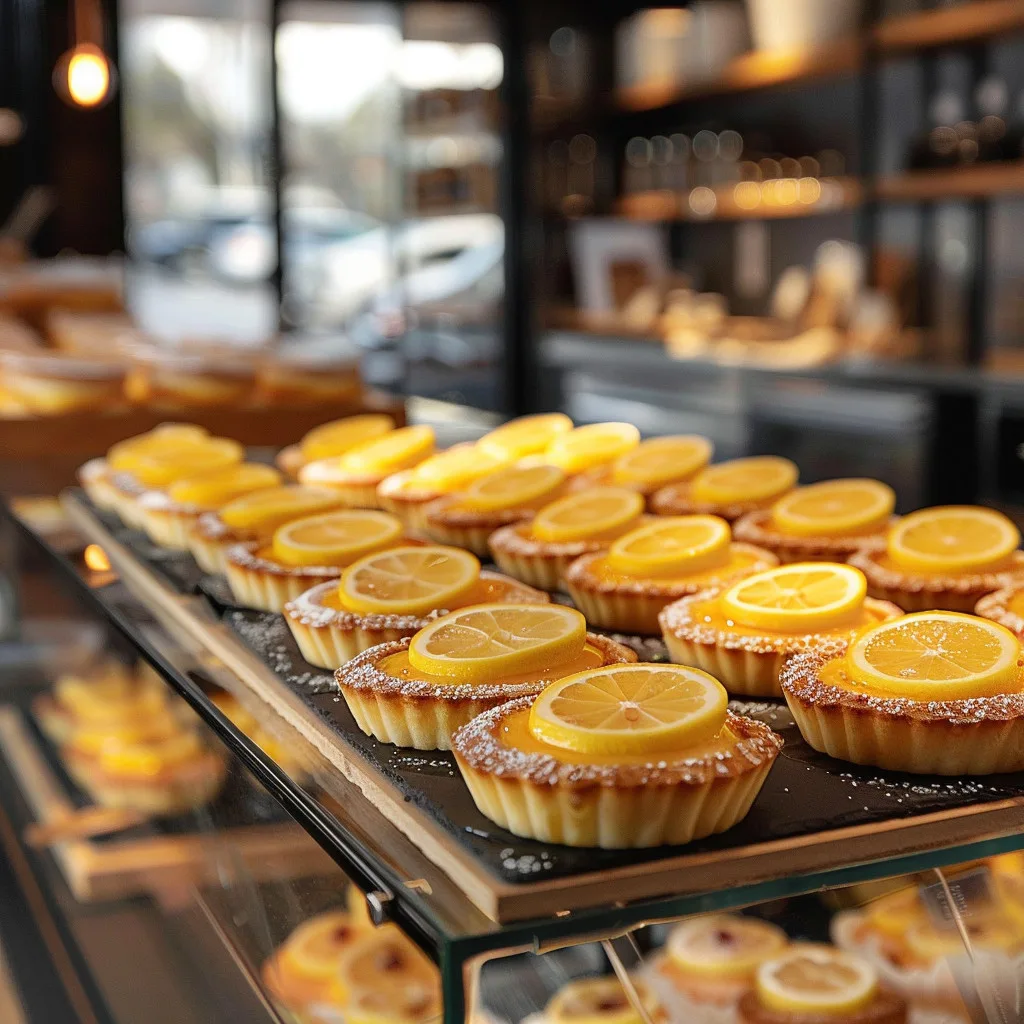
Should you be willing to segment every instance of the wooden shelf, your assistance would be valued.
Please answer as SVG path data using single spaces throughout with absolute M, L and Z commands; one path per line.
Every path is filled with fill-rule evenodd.
M 948 169 L 910 172 L 879 179 L 876 185 L 875 193 L 879 199 L 890 201 L 934 201 L 979 198 L 1003 195 L 1024 194 L 1024 161 L 1008 163 L 998 163 Z
M 1024 29 L 1024 4 L 1019 0 L 975 0 L 955 7 L 928 11 L 884 19 L 872 29 L 872 40 L 880 51 L 891 53 L 969 42 Z

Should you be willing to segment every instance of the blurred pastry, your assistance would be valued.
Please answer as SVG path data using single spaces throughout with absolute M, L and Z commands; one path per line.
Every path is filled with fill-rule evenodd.
M 482 436 L 477 443 L 488 453 L 505 462 L 512 462 L 542 454 L 555 438 L 567 433 L 573 429 L 572 419 L 561 413 L 550 413 L 519 417 L 509 421 Z
M 252 397 L 255 380 L 255 368 L 243 352 L 205 356 L 196 352 L 153 347 L 135 353 L 135 364 L 128 382 L 129 397 L 136 403 L 171 409 L 186 407 L 235 406 L 243 404 Z
M 362 392 L 358 354 L 338 354 L 289 345 L 279 345 L 260 360 L 258 368 L 257 395 L 260 401 L 273 404 L 292 405 L 307 405 L 315 403 L 329 403 L 357 402 Z
M 96 410 L 115 410 L 124 404 L 125 370 L 121 364 L 97 359 L 77 358 L 50 353 L 36 353 L 0 349 L 0 384 L 7 398 L 21 407 L 27 415 L 57 415 Z
M 395 421 L 390 415 L 372 413 L 352 416 L 322 424 L 305 434 L 298 444 L 285 447 L 277 456 L 276 463 L 281 471 L 296 480 L 301 468 L 308 463 L 343 455 L 357 446 L 371 442 L 395 430 Z
M 548 1002 L 542 1014 L 538 1015 L 544 1024 L 643 1024 L 644 1019 L 636 1009 L 620 981 L 614 977 L 581 978 L 563 985 Z M 662 1024 L 670 1017 L 649 986 L 642 979 L 631 979 L 632 985 L 648 1019 L 655 1024 Z
M 606 466 L 635 449 L 640 444 L 640 432 L 634 425 L 621 422 L 602 422 L 579 427 L 554 437 L 539 457 L 545 462 L 558 466 L 569 475 L 574 475 Z

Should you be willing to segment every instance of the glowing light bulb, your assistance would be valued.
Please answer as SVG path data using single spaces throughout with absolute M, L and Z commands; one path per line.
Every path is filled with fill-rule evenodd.
M 79 44 L 61 58 L 55 71 L 55 86 L 65 99 L 74 105 L 88 108 L 97 107 L 107 100 L 112 92 L 114 73 L 106 54 L 97 46 L 90 44 Z

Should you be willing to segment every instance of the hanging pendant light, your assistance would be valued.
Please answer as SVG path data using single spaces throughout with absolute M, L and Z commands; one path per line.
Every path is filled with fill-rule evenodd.
M 53 81 L 58 94 L 70 105 L 86 108 L 97 108 L 110 100 L 116 86 L 116 71 L 102 46 L 102 18 L 98 0 L 71 0 L 73 31 L 72 47 L 61 56 L 54 70 Z

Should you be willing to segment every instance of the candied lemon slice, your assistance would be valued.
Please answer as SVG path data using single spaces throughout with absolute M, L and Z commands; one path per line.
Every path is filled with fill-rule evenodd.
M 976 506 L 941 506 L 919 510 L 904 517 L 890 530 L 888 545 L 889 554 L 898 564 L 908 569 L 938 572 L 961 572 L 982 571 L 1002 564 L 1020 544 L 1020 535 L 1015 525 L 1004 515 L 994 510 Z
M 337 508 L 341 500 L 336 493 L 324 488 L 314 488 L 296 485 L 287 485 L 250 493 L 229 503 L 219 510 L 218 515 L 225 525 L 233 529 L 254 529 L 271 530 L 293 519 Z
M 337 464 L 342 471 L 354 474 L 388 474 L 415 466 L 433 453 L 435 444 L 435 433 L 432 427 L 424 425 L 413 425 L 395 430 L 377 439 L 359 445 L 340 457 Z
M 274 533 L 272 545 L 275 558 L 286 564 L 305 566 L 345 566 L 369 553 L 394 545 L 402 535 L 402 524 L 398 518 L 384 511 L 353 509 L 344 509 L 295 520 L 280 527 Z
M 295 929 L 282 947 L 281 955 L 297 973 L 310 980 L 330 981 L 338 969 L 342 956 L 364 932 L 352 920 L 349 914 L 342 911 L 334 911 L 318 915 Z
M 611 462 L 637 447 L 640 441 L 640 431 L 631 424 L 619 422 L 606 422 L 579 427 L 552 440 L 544 454 L 546 461 L 558 466 L 571 475 L 591 468 Z
M 477 445 L 460 445 L 439 453 L 420 463 L 413 472 L 410 482 L 412 488 L 425 488 L 442 493 L 448 493 L 459 490 L 477 478 L 490 474 L 506 465 L 508 460 L 504 457 L 492 455 Z
M 723 728 L 729 696 L 720 682 L 704 671 L 675 665 L 641 664 L 607 666 L 580 672 L 554 682 L 543 691 L 530 710 L 529 725 L 531 733 L 544 743 L 586 754 L 607 755 L 653 754 L 683 750 L 715 737 Z
M 842 564 L 820 562 L 783 565 L 750 576 L 733 585 L 720 599 L 723 613 L 729 618 L 745 626 L 800 633 L 833 627 L 848 619 L 862 607 L 866 591 L 866 579 L 858 569 Z
M 867 961 L 830 947 L 798 943 L 789 952 L 761 964 L 756 974 L 756 990 L 761 1001 L 770 1008 L 784 1012 L 829 1013 L 851 1012 L 868 1004 L 874 997 L 878 987 L 876 971 Z
M 549 1024 L 642 1024 L 642 1017 L 633 1004 L 619 980 L 614 977 L 596 977 L 577 980 L 562 986 L 546 1006 L 543 1016 Z M 633 986 L 649 1019 L 658 1020 L 658 1002 L 650 990 L 640 979 L 632 979 Z
M 483 436 L 478 442 L 481 448 L 494 456 L 510 461 L 541 453 L 555 438 L 572 430 L 574 425 L 569 417 L 561 413 L 552 413 L 520 417 L 510 421 Z
M 469 484 L 461 498 L 462 503 L 469 507 L 483 511 L 497 511 L 512 508 L 529 507 L 554 495 L 565 481 L 565 473 L 553 465 L 539 464 L 524 466 L 514 466 L 475 480 Z
M 691 486 L 691 494 L 694 501 L 718 504 L 766 501 L 781 495 L 796 484 L 798 477 L 798 470 L 795 464 L 787 459 L 774 456 L 758 456 L 727 461 L 707 467 L 695 477 Z
M 706 466 L 710 460 L 713 450 L 711 440 L 699 435 L 678 435 L 653 438 L 642 442 L 632 451 L 617 458 L 612 469 L 612 483 L 622 486 L 638 486 L 647 489 L 653 489 L 675 481 L 685 480 Z
M 75 731 L 71 740 L 71 745 L 84 753 L 96 755 L 105 749 L 118 748 L 128 745 L 142 745 L 156 743 L 172 738 L 181 732 L 181 724 L 165 708 L 154 713 L 149 713 L 143 721 L 138 718 L 110 719 L 95 723 Z
M 505 677 L 546 670 L 552 666 L 570 661 L 582 653 L 586 640 L 586 621 L 578 611 L 560 605 L 488 604 L 467 607 L 444 616 L 418 632 L 411 641 L 408 654 L 412 667 L 426 674 L 466 682 L 493 682 Z
M 190 731 L 183 731 L 158 741 L 151 741 L 119 743 L 103 747 L 99 754 L 100 765 L 104 770 L 121 773 L 154 775 L 166 768 L 192 759 L 203 751 L 202 745 L 197 735 Z
M 354 612 L 411 615 L 422 615 L 437 609 L 451 609 L 479 580 L 480 564 L 475 556 L 465 550 L 442 546 L 407 546 L 394 548 L 367 556 L 349 566 L 343 574 L 339 586 L 339 597 L 344 607 Z
M 532 532 L 537 539 L 552 543 L 565 543 L 588 539 L 603 539 L 617 536 L 637 522 L 644 509 L 644 499 L 637 492 L 621 488 L 601 487 L 566 496 L 540 509 L 532 524 Z
M 138 481 L 149 487 L 163 488 L 184 477 L 193 477 L 219 472 L 242 461 L 245 451 L 238 442 L 224 438 L 208 438 L 199 443 L 188 443 L 167 452 L 142 454 L 132 471 Z
M 772 509 L 772 518 L 777 527 L 787 533 L 802 536 L 838 536 L 860 533 L 885 526 L 895 507 L 895 493 L 889 486 L 877 480 L 862 478 L 832 480 L 800 487 L 779 499 Z
M 138 457 L 146 451 L 171 450 L 183 443 L 198 443 L 208 438 L 208 432 L 200 426 L 189 424 L 165 423 L 144 434 L 133 437 L 117 443 L 108 450 L 106 460 L 112 469 L 120 471 L 132 471 Z
M 303 459 L 308 462 L 345 454 L 355 447 L 380 438 L 394 430 L 396 421 L 390 416 L 379 412 L 347 417 L 321 425 L 308 432 L 300 442 L 300 449 Z
M 614 569 L 629 575 L 640 577 L 693 573 L 703 571 L 725 563 L 728 559 L 731 531 L 728 523 L 719 517 L 707 515 L 664 517 L 626 533 L 612 543 L 608 553 L 608 561 Z
M 780 954 L 788 944 L 788 937 L 784 931 L 776 926 L 756 918 L 733 915 L 715 915 L 695 918 L 684 922 L 673 929 L 666 944 L 666 952 L 673 963 L 688 973 L 714 977 L 751 977 L 759 964 Z
M 213 508 L 249 492 L 280 485 L 280 473 L 272 467 L 255 463 L 244 463 L 227 469 L 223 473 L 209 476 L 187 477 L 172 484 L 168 490 L 169 499 L 182 504 Z
M 934 701 L 975 698 L 1020 690 L 1021 646 L 1013 632 L 990 620 L 956 612 L 932 611 L 911 614 L 876 626 L 862 633 L 847 653 L 848 667 L 856 681 L 881 688 L 888 693 L 917 700 Z

